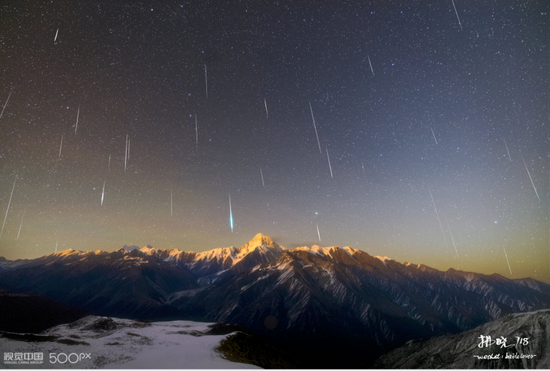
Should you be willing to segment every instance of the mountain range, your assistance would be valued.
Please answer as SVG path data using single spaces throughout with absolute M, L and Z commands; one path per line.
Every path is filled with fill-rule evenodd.
M 303 354 L 318 366 L 365 367 L 382 354 L 412 339 L 465 331 L 512 313 L 533 311 L 550 307 L 550 285 L 528 278 L 511 280 L 497 274 L 487 275 L 450 269 L 443 272 L 421 264 L 400 263 L 386 257 L 372 256 L 363 251 L 349 247 L 300 247 L 290 250 L 279 245 L 267 236 L 259 234 L 243 246 L 220 248 L 200 253 L 131 246 L 125 246 L 113 252 L 67 250 L 35 259 L 9 261 L 0 257 L 0 288 L 20 293 L 33 294 L 98 315 L 144 320 L 171 320 L 180 319 L 240 324 L 259 335 Z

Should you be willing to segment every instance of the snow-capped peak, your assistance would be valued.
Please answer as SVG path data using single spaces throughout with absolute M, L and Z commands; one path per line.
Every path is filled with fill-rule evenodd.
M 355 253 L 359 251 L 359 250 L 351 248 L 350 246 L 346 246 L 342 248 L 344 250 L 351 256 Z
M 86 251 L 81 251 L 70 248 L 68 249 L 56 252 L 52 254 L 47 255 L 48 257 L 63 258 L 74 256 L 83 256 L 83 257 L 95 255 L 98 255 L 109 254 L 105 251 L 101 250 L 97 250 L 93 251 L 94 250 Z
M 317 245 L 313 245 L 312 247 L 302 246 L 294 248 L 293 251 L 305 251 L 311 253 L 315 255 L 321 255 L 330 256 L 330 252 L 329 248 L 324 247 Z
M 138 250 L 140 249 L 139 247 L 134 245 L 128 246 L 129 245 L 124 245 L 121 249 L 121 250 L 128 251 Z
M 315 253 L 323 255 L 330 256 L 331 247 L 324 247 L 317 245 L 313 245 L 310 249 L 310 251 Z
M 261 255 L 279 256 L 282 252 L 288 250 L 274 242 L 270 237 L 262 234 L 263 233 L 258 233 L 255 237 L 245 244 L 238 248 L 234 248 L 234 256 L 232 256 L 234 263 L 243 259 L 247 255 L 255 251 L 259 251 Z
M 195 260 L 204 260 L 208 261 L 216 259 L 219 261 L 224 261 L 228 258 L 234 259 L 236 247 L 231 246 L 231 247 L 218 248 L 198 253 L 197 252 Z
M 77 251 L 71 248 L 69 249 L 68 249 L 56 252 L 54 254 L 50 254 L 53 256 L 58 257 L 63 257 L 75 254 L 78 254 L 82 252 L 78 251 Z
M 359 251 L 348 246 L 341 248 L 338 246 L 327 247 L 323 247 L 318 245 L 314 245 L 310 248 L 305 246 L 295 248 L 294 251 L 306 251 L 318 255 L 322 255 L 330 258 L 334 258 L 334 253 L 340 250 L 344 251 L 347 254 L 353 259 L 353 254 Z
M 376 258 L 380 260 L 383 264 L 387 266 L 386 262 L 390 260 L 394 260 L 388 257 L 376 256 L 373 258 Z
M 273 248 L 280 249 L 281 247 L 275 243 L 273 241 L 270 237 L 265 235 L 259 232 L 255 237 L 245 244 L 238 249 L 239 253 L 255 251 L 254 250 L 259 247 L 265 246 L 269 248 Z
M 260 253 L 261 256 L 272 258 L 280 256 L 286 249 L 273 242 L 273 240 L 268 236 L 259 233 L 251 240 L 240 247 L 233 247 L 235 246 L 214 249 L 198 253 L 194 253 L 192 260 L 196 263 L 201 261 L 204 262 L 216 261 L 227 268 L 237 263 L 251 253 L 256 251 Z

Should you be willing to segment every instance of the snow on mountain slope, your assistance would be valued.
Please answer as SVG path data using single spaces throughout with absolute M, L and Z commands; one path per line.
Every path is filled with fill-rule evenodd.
M 257 251 L 261 255 L 267 255 L 270 257 L 279 257 L 286 249 L 273 242 L 271 238 L 260 233 L 251 240 L 239 248 L 233 247 L 219 248 L 195 254 L 195 262 L 205 261 L 209 262 L 215 260 L 233 265 L 239 262 L 248 255 Z
M 134 245 L 130 246 L 124 245 L 121 249 L 125 251 L 130 251 L 137 250 L 141 249 L 139 247 Z
M 384 263 L 385 266 L 387 266 L 386 262 L 390 260 L 394 260 L 393 259 L 386 257 L 379 256 L 375 256 L 375 258 L 379 259 L 380 261 Z
M 44 362 L 40 365 L 18 366 L 1 364 L 8 368 L 62 368 L 153 369 L 175 368 L 180 369 L 249 369 L 258 367 L 247 364 L 230 362 L 214 350 L 227 335 L 206 335 L 212 324 L 188 321 L 155 322 L 147 323 L 123 319 L 93 316 L 89 316 L 69 324 L 57 326 L 43 332 L 34 338 L 43 341 L 17 341 L 17 335 L 4 334 L 0 339 L 0 348 L 4 352 L 43 352 Z M 49 356 L 53 354 L 90 354 L 78 362 L 76 356 L 71 356 L 71 362 L 51 364 Z M 62 362 L 64 356 L 59 356 Z
M 230 247 L 218 248 L 198 253 L 192 252 L 181 251 L 177 249 L 167 250 L 153 248 L 149 246 L 139 249 L 139 251 L 147 255 L 157 257 L 167 262 L 172 261 L 179 264 L 183 264 L 189 268 L 194 274 L 201 276 L 213 276 L 238 264 L 244 260 L 249 261 L 240 265 L 255 265 L 278 258 L 288 249 L 286 249 L 273 242 L 271 238 L 260 233 L 241 247 Z M 206 279 L 205 282 L 213 282 L 209 279 Z
M 348 246 L 341 248 L 337 246 L 323 247 L 318 245 L 314 245 L 310 247 L 305 246 L 297 247 L 291 251 L 295 252 L 302 251 L 312 254 L 316 256 L 323 257 L 336 261 L 340 261 L 353 264 L 352 260 L 355 261 L 354 254 L 360 252 L 360 250 L 354 249 Z

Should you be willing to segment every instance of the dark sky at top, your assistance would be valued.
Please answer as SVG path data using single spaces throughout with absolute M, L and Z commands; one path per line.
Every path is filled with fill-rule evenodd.
M 114 250 L 125 244 L 198 251 L 233 245 L 240 246 L 261 231 L 288 249 L 300 245 L 349 246 L 404 262 L 421 263 L 443 270 L 452 268 L 516 278 L 530 276 L 550 283 L 549 232 L 549 91 L 548 10 L 543 1 L 418 1 L 189 1 L 156 3 L 129 1 L 17 1 L 4 1 L 0 7 L 0 104 L 5 108 L 0 121 L 0 220 L 5 221 L 0 239 L 0 255 L 10 259 L 33 258 L 68 248 Z M 229 196 L 234 227 L 231 231 Z M 127 135 L 131 151 L 126 158 Z

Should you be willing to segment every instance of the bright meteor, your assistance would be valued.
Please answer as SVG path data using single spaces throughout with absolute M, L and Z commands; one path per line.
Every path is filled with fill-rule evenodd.
M 229 194 L 229 219 L 231 231 L 233 234 L 234 226 L 232 210 L 231 198 Z

